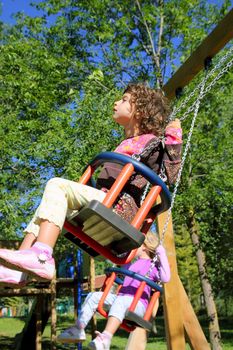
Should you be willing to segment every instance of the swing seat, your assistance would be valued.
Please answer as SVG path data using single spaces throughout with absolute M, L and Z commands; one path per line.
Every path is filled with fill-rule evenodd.
M 135 272 L 122 268 L 112 267 L 105 269 L 106 277 L 107 275 L 103 288 L 103 294 L 100 300 L 98 307 L 98 312 L 103 316 L 107 318 L 108 314 L 103 308 L 105 300 L 112 287 L 115 282 L 120 286 L 123 284 L 123 280 L 117 275 L 122 275 L 131 277 L 141 282 L 139 286 L 132 302 L 129 308 L 126 312 L 125 317 L 120 327 L 124 329 L 129 332 L 133 331 L 136 327 L 140 327 L 146 329 L 147 331 L 151 331 L 153 326 L 150 321 L 154 305 L 162 292 L 163 292 L 163 288 L 159 285 L 147 277 L 141 275 Z M 146 285 L 149 285 L 151 288 L 151 297 L 149 301 L 148 306 L 143 317 L 137 315 L 134 311 L 139 300 L 143 292 Z
M 65 221 L 64 227 L 66 231 L 63 235 L 70 240 L 93 257 L 101 255 L 119 265 L 127 263 L 132 260 L 136 253 L 136 249 L 142 244 L 145 238 L 145 234 L 156 216 L 169 208 L 171 202 L 170 193 L 163 181 L 148 167 L 141 163 L 129 157 L 113 152 L 105 152 L 98 155 L 89 164 L 79 182 L 85 184 L 95 187 L 96 185 L 92 176 L 97 168 L 108 162 L 120 164 L 123 168 L 102 203 L 95 200 L 90 202 L 74 217 Z M 152 184 L 152 188 L 146 197 L 143 204 L 130 224 L 113 212 L 111 208 L 126 184 L 134 172 L 140 174 Z M 144 223 L 148 216 L 152 220 L 146 231 L 142 229 Z M 159 204 L 154 205 L 159 195 L 161 200 Z
M 103 246 L 107 247 L 116 255 L 122 254 L 139 247 L 143 242 L 145 237 L 144 234 L 122 219 L 119 215 L 115 214 L 112 210 L 106 207 L 101 203 L 96 200 L 92 200 L 77 214 L 72 222 L 83 226 L 83 231 L 90 237 Z M 79 238 L 72 235 L 71 238 L 74 243 L 78 243 L 79 247 L 87 251 L 88 247 L 85 247 L 83 243 Z M 96 256 L 98 253 L 93 250 L 92 255 Z
M 127 310 L 126 313 L 124 321 L 125 323 L 126 324 L 132 327 L 139 327 L 143 328 L 148 331 L 151 331 L 153 326 L 154 325 L 150 322 L 137 315 L 137 314 L 131 311 Z

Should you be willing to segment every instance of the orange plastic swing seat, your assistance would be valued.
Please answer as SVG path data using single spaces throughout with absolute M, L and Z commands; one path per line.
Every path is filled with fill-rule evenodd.
M 151 322 L 150 322 L 153 309 L 155 304 L 159 297 L 161 292 L 163 292 L 163 288 L 159 285 L 148 278 L 132 271 L 122 268 L 112 267 L 105 270 L 106 274 L 106 278 L 102 289 L 103 293 L 98 306 L 98 312 L 107 319 L 108 313 L 104 308 L 105 299 L 112 288 L 115 282 L 119 285 L 117 291 L 118 293 L 123 282 L 118 276 L 119 275 L 129 276 L 140 281 L 140 283 L 129 308 L 126 312 L 125 318 L 120 327 L 129 332 L 133 331 L 137 327 L 141 327 L 147 330 L 147 331 L 151 331 L 153 326 Z M 144 291 L 146 285 L 149 285 L 151 288 L 151 295 L 148 306 L 143 317 L 139 316 L 134 312 L 138 302 Z
M 116 163 L 123 166 L 121 171 L 102 203 L 95 200 L 91 201 L 83 208 L 79 212 L 76 216 L 69 220 L 65 220 L 64 229 L 66 230 L 64 234 L 66 238 L 70 240 L 93 257 L 100 255 L 119 265 L 125 264 L 131 261 L 134 257 L 139 246 L 143 243 L 146 233 L 158 214 L 168 209 L 171 202 L 170 197 L 170 193 L 163 181 L 148 167 L 141 163 L 127 156 L 112 152 L 105 152 L 100 154 L 90 162 L 79 182 L 87 185 L 96 186 L 92 176 L 96 170 L 106 162 Z M 134 173 L 140 174 L 150 182 L 151 187 L 143 203 L 130 224 L 124 220 L 118 215 L 112 211 L 112 207 L 128 181 Z M 159 196 L 160 198 L 160 203 L 155 205 Z

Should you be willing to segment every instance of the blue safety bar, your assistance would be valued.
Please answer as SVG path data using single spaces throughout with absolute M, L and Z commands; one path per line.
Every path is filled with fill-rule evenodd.
M 161 186 L 162 190 L 160 194 L 161 203 L 155 206 L 151 209 L 153 213 L 163 212 L 170 208 L 171 202 L 171 196 L 169 191 L 166 185 L 158 175 L 154 171 L 144 164 L 128 156 L 124 155 L 114 152 L 102 152 L 95 157 L 89 164 L 94 170 L 106 162 L 110 162 L 122 165 L 124 166 L 125 164 L 130 163 L 133 165 L 135 172 L 142 175 L 146 179 L 153 185 Z M 95 183 L 92 177 L 91 182 L 92 186 L 95 187 Z
M 152 288 L 162 293 L 163 293 L 163 288 L 159 285 L 150 279 L 135 272 L 122 268 L 112 267 L 108 267 L 110 268 L 106 268 L 105 271 L 106 274 L 111 274 L 109 273 L 113 272 L 121 274 L 128 276 L 139 281 L 145 281 L 147 285 L 148 285 Z M 118 281 L 117 284 L 119 281 L 118 279 Z

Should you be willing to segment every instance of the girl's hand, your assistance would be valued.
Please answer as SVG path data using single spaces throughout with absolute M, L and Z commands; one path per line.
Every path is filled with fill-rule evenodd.
M 174 120 L 169 122 L 167 126 L 166 125 L 166 129 L 169 128 L 181 128 L 181 124 L 179 119 L 177 118 Z

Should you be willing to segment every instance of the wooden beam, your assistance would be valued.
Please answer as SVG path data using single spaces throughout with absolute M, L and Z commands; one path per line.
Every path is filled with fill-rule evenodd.
M 209 343 L 208 343 L 197 318 L 192 307 L 185 290 L 179 278 L 179 291 L 182 301 L 182 307 L 184 326 L 188 340 L 192 350 L 211 350 L 210 347 Z
M 167 97 L 171 99 L 175 97 L 177 89 L 182 88 L 188 84 L 204 67 L 204 63 L 207 58 L 213 58 L 233 37 L 233 9 L 231 9 L 228 14 L 224 17 L 210 34 L 203 41 L 191 55 L 169 80 L 164 86 L 163 88 Z
M 169 350 L 185 350 L 186 347 L 185 342 L 185 335 L 183 321 L 182 305 L 183 301 L 179 292 L 179 280 L 177 267 L 175 246 L 173 230 L 172 219 L 170 219 L 165 237 L 165 246 L 168 257 L 170 267 L 171 271 L 171 278 L 169 282 L 164 284 L 163 304 L 165 325 L 166 332 L 167 348 Z M 159 215 L 157 219 L 157 226 L 160 237 L 167 218 L 167 212 L 166 212 Z

